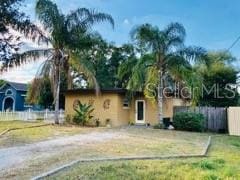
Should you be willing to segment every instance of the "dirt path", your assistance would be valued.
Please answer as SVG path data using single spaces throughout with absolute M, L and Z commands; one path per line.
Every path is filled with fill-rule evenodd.
M 51 140 L 44 141 L 27 145 L 8 148 L 0 149 L 0 171 L 9 169 L 13 167 L 19 166 L 23 166 L 24 162 L 26 161 L 33 160 L 40 157 L 44 157 L 54 155 L 69 148 L 82 146 L 86 144 L 99 143 L 110 140 L 114 138 L 117 138 L 122 135 L 118 132 L 92 132 L 92 133 L 76 135 L 72 136 L 59 138 Z

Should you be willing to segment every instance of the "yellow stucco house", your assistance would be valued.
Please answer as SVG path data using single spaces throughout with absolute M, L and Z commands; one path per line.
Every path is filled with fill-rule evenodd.
M 65 115 L 75 115 L 74 106 L 80 101 L 81 103 L 92 104 L 94 108 L 93 117 L 100 120 L 100 125 L 106 125 L 106 121 L 110 121 L 110 123 L 113 127 L 127 125 L 130 123 L 139 124 L 147 124 L 154 125 L 158 123 L 158 109 L 157 104 L 144 97 L 143 93 L 136 93 L 130 102 L 126 99 L 126 95 L 127 91 L 123 89 L 102 89 L 100 94 L 97 96 L 94 89 L 80 89 L 76 90 L 68 90 L 65 94 Z M 164 99 L 164 107 L 163 111 L 164 113 L 164 117 L 168 117 L 172 118 L 173 114 L 173 106 L 183 106 L 188 104 L 188 102 L 180 98 L 175 98 L 171 97 L 171 98 Z

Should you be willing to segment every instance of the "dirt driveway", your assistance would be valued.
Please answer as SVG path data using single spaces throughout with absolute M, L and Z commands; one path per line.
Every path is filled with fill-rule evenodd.
M 39 174 L 50 170 L 74 160 L 93 158 L 139 156 L 149 156 L 172 155 L 193 154 L 197 154 L 201 152 L 208 137 L 197 133 L 190 133 L 172 132 L 168 131 L 137 128 L 121 128 L 119 129 L 109 129 L 92 131 L 88 133 L 80 134 L 72 136 L 58 138 L 21 146 L 0 149 L 0 177 L 7 179 L 28 179 Z
M 115 139 L 121 136 L 119 133 L 115 132 L 93 132 L 88 134 L 73 135 L 75 136 L 66 137 L 50 140 L 40 142 L 27 145 L 2 149 L 0 149 L 0 170 L 2 170 L 17 166 L 21 164 L 25 161 L 38 158 L 39 157 L 50 156 L 54 154 L 59 153 L 75 146 L 84 146 L 85 144 L 94 143 L 98 143 L 109 140 L 115 138 Z

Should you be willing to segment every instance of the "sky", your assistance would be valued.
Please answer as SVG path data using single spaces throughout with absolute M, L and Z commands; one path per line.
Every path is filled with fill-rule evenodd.
M 187 34 L 186 41 L 186 45 L 191 45 L 200 46 L 212 51 L 228 49 L 232 44 L 240 35 L 240 13 L 239 9 L 240 5 L 240 0 L 157 0 L 80 0 L 54 0 L 57 4 L 62 12 L 66 13 L 79 7 L 93 8 L 99 11 L 111 14 L 115 21 L 115 27 L 113 30 L 110 25 L 106 23 L 101 24 L 94 27 L 103 37 L 105 39 L 110 42 L 115 42 L 116 45 L 131 42 L 129 35 L 129 33 L 134 26 L 145 23 L 150 23 L 159 27 L 160 29 L 172 22 L 178 22 L 183 24 L 186 29 Z M 34 76 L 37 69 L 39 69 L 40 62 L 35 62 L 34 64 L 28 65 L 15 71 L 15 70 L 9 72 L 4 75 L 4 78 L 20 82 L 29 82 Z M 25 13 L 29 15 L 33 21 L 36 21 L 36 17 L 34 12 L 35 0 L 25 0 L 23 9 Z M 240 59 L 240 41 L 230 50 L 233 55 Z M 27 47 L 34 46 L 29 41 Z M 32 72 L 28 72 L 28 68 Z

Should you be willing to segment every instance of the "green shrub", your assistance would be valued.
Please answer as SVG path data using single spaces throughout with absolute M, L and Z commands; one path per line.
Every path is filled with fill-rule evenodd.
M 91 106 L 93 105 L 84 104 L 80 102 L 78 105 L 78 107 L 74 109 L 76 113 L 73 118 L 73 122 L 79 125 L 82 125 L 83 126 L 90 121 L 90 120 L 94 117 L 91 115 L 94 110 L 95 109 Z
M 195 131 L 200 132 L 204 130 L 205 119 L 203 115 L 199 113 L 183 112 L 178 112 L 180 113 L 176 113 L 173 118 L 173 123 L 174 127 L 178 130 Z

